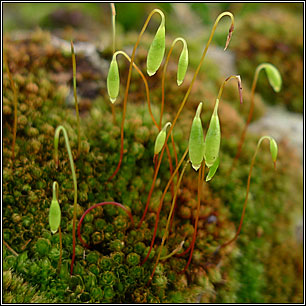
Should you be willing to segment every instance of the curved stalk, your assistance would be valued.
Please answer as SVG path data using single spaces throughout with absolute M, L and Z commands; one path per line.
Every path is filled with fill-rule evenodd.
M 154 265 L 153 270 L 149 279 L 148 284 L 149 285 L 152 280 L 153 276 L 154 276 L 155 270 L 159 262 L 162 249 L 168 236 L 169 232 L 170 221 L 172 220 L 172 216 L 174 211 L 176 200 L 177 194 L 180 187 L 180 184 L 183 177 L 185 171 L 189 162 L 189 160 L 187 160 L 183 168 L 178 181 L 176 185 L 176 187 L 169 214 L 165 230 L 159 250 L 156 261 Z M 177 252 L 176 250 L 175 254 Z
M 218 251 L 222 248 L 223 248 L 230 244 L 236 240 L 237 240 L 239 234 L 241 230 L 245 213 L 246 208 L 248 200 L 249 191 L 250 187 L 251 176 L 253 167 L 255 162 L 258 151 L 261 144 L 264 139 L 269 139 L 271 142 L 271 137 L 267 136 L 262 136 L 258 142 L 255 152 L 252 159 L 248 177 L 247 186 L 246 195 L 244 203 L 241 217 L 238 229 L 235 235 L 232 239 L 225 243 L 220 246 L 217 250 Z M 274 161 L 274 167 L 275 165 L 275 159 Z
M 66 130 L 63 126 L 58 126 L 55 132 L 54 143 L 54 157 L 56 168 L 58 168 L 59 164 L 58 150 L 58 146 L 60 133 L 62 130 L 65 139 L 66 147 L 69 158 L 72 175 L 74 188 L 74 198 L 73 219 L 73 233 L 72 231 L 73 239 L 73 252 L 72 257 L 70 274 L 74 273 L 73 272 L 73 267 L 75 256 L 75 247 L 76 241 L 75 232 L 76 220 L 77 198 L 77 182 L 74 164 L 73 158 L 70 147 L 69 140 Z
M 15 148 L 17 129 L 17 90 L 10 71 L 6 56 L 5 52 L 3 52 L 3 63 L 6 68 L 11 85 L 11 86 L 13 93 L 14 112 L 13 132 L 12 149 L 12 161 L 13 161 L 12 165 L 14 164 L 15 154 Z
M 110 3 L 112 15 L 112 35 L 113 33 L 112 40 L 113 40 L 112 43 L 113 43 L 112 45 L 113 53 L 115 53 L 116 47 L 115 48 L 116 42 L 115 44 L 116 33 L 115 20 L 116 16 L 116 12 L 115 5 L 114 3 Z
M 155 126 L 160 130 L 156 120 L 155 120 L 154 116 L 152 112 L 150 100 L 150 96 L 148 83 L 145 76 L 144 75 L 135 63 L 133 63 L 133 67 L 134 67 L 141 77 L 144 83 L 146 92 L 148 107 L 150 115 Z M 173 170 L 170 152 L 167 143 L 166 146 L 167 154 L 169 162 L 170 173 L 171 175 Z M 124 56 L 129 62 L 131 62 L 131 58 L 123 51 L 119 50 L 121 51 L 116 51 L 113 56 L 115 56 L 115 57 L 120 54 Z M 172 192 L 173 194 L 173 189 Z
M 122 161 L 123 155 L 123 151 L 124 129 L 124 124 L 126 112 L 126 108 L 127 100 L 128 95 L 130 86 L 132 71 L 136 50 L 139 44 L 141 38 L 148 25 L 149 22 L 154 14 L 157 13 L 161 16 L 163 22 L 165 18 L 164 15 L 162 11 L 158 9 L 154 9 L 149 15 L 146 20 L 143 26 L 141 31 L 138 36 L 137 40 L 134 46 L 132 54 L 127 80 L 124 97 L 123 104 L 122 119 L 121 123 L 120 144 L 120 156 L 119 161 L 117 167 L 114 172 L 110 177 L 108 181 L 112 180 L 118 172 L 120 168 Z
M 167 184 L 161 197 L 160 203 L 157 211 L 155 224 L 153 236 L 151 242 L 150 248 L 145 258 L 141 264 L 142 265 L 145 263 L 149 256 L 153 247 L 156 235 L 159 218 L 160 212 L 162 208 L 163 202 L 166 194 L 179 168 L 183 162 L 187 154 L 188 154 L 189 148 L 187 147 L 178 165 L 171 176 Z M 157 168 L 159 168 L 161 160 L 161 157 L 160 159 Z M 163 151 L 165 148 L 164 146 Z
M 123 105 L 123 109 L 121 127 L 121 136 L 120 134 L 121 140 L 120 145 L 121 145 L 119 162 L 113 174 L 112 174 L 108 180 L 109 181 L 113 179 L 120 169 L 123 157 L 124 145 L 124 125 L 126 113 L 126 109 L 128 93 L 130 85 L 131 75 L 133 65 L 135 56 L 136 50 L 139 44 L 141 38 L 143 34 L 146 29 L 149 22 L 152 16 L 156 13 L 160 14 L 163 22 L 164 20 L 164 16 L 163 12 L 158 9 L 154 9 L 149 15 L 146 20 L 144 25 L 140 33 L 134 46 L 132 54 L 128 73 L 127 82 L 124 98 Z
M 77 157 L 79 157 L 80 153 L 81 140 L 80 139 L 80 123 L 79 112 L 77 96 L 76 87 L 76 59 L 74 49 L 73 41 L 71 39 L 71 48 L 72 58 L 73 76 L 73 89 L 75 102 L 75 106 L 77 119 L 77 123 L 78 139 L 78 144 Z
M 142 79 L 144 83 L 146 92 L 148 107 L 150 115 L 154 124 L 157 128 L 159 127 L 156 121 L 152 112 L 150 100 L 149 88 L 148 83 L 145 76 L 144 75 L 135 63 L 133 63 L 133 66 L 136 70 Z M 114 57 L 115 55 L 115 57 L 120 54 L 123 55 L 131 64 L 131 59 L 126 53 L 126 52 L 119 50 L 121 51 L 116 51 L 113 56 Z
M 134 222 L 133 217 L 130 211 L 130 210 L 120 203 L 114 202 L 110 201 L 112 202 L 104 202 L 96 204 L 87 209 L 83 214 L 79 222 L 77 229 L 77 234 L 80 241 L 84 247 L 89 248 L 91 247 L 85 242 L 84 241 L 81 236 L 81 226 L 84 219 L 87 214 L 92 210 L 97 207 L 107 205 L 113 205 L 122 208 L 128 215 L 131 221 L 133 228 L 134 226 Z
M 248 116 L 247 121 L 245 125 L 239 141 L 237 152 L 234 158 L 234 160 L 231 169 L 233 169 L 234 168 L 236 163 L 240 156 L 242 148 L 245 138 L 248 127 L 252 119 L 254 109 L 255 91 L 260 71 L 264 68 L 265 64 L 261 64 L 256 68 L 253 81 L 251 90 L 250 107 Z
M 159 129 L 161 129 L 162 119 L 164 107 L 165 94 L 164 90 L 165 84 L 165 77 L 166 71 L 169 61 L 171 55 L 174 47 L 177 42 L 181 41 L 183 44 L 183 46 L 186 46 L 186 41 L 182 38 L 179 37 L 174 40 L 170 48 L 166 59 L 165 62 L 162 75 L 162 94 L 161 109 L 160 114 Z

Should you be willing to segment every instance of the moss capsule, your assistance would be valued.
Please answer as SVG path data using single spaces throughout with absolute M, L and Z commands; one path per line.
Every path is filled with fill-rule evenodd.
M 202 108 L 202 102 L 200 102 L 197 109 L 195 117 L 194 117 L 191 129 L 189 140 L 189 155 L 192 166 L 196 171 L 200 168 L 203 159 L 204 143 L 204 138 L 202 125 L 200 117 L 200 115 Z
M 220 146 L 221 138 L 221 133 L 219 119 L 217 112 L 219 103 L 219 100 L 217 99 L 213 113 L 206 136 L 205 141 L 204 152 L 204 156 L 205 162 L 208 168 L 212 167 L 219 155 Z
M 53 196 L 49 212 L 49 223 L 52 234 L 54 234 L 57 232 L 60 225 L 61 219 L 61 211 L 60 206 L 58 200 L 58 194 L 57 196 L 58 190 L 58 184 L 59 183 L 55 182 L 53 184 Z
M 184 45 L 180 56 L 178 64 L 177 77 L 177 82 L 178 86 L 180 86 L 184 80 L 187 71 L 189 59 L 188 56 L 188 51 L 187 44 L 184 39 L 183 41 Z
M 149 76 L 150 76 L 154 75 L 159 68 L 163 59 L 165 51 L 165 25 L 164 18 L 162 18 L 162 21 L 158 29 L 150 47 L 147 58 L 147 72 Z
M 219 156 L 209 170 L 208 174 L 206 178 L 206 181 L 210 181 L 212 179 L 216 172 L 219 166 L 220 160 Z
M 163 128 L 159 133 L 156 138 L 155 142 L 154 151 L 154 155 L 159 154 L 163 147 L 165 143 L 166 135 L 166 130 L 168 126 L 171 126 L 171 123 L 169 122 L 167 122 Z
M 107 86 L 108 94 L 110 98 L 110 100 L 113 104 L 115 102 L 117 98 L 119 93 L 120 81 L 118 65 L 116 59 L 116 55 L 114 55 L 112 60 L 110 66 L 107 78 Z
M 271 86 L 274 90 L 275 92 L 279 92 L 281 88 L 282 84 L 282 79 L 279 70 L 273 65 L 269 63 L 264 63 L 263 66 L 265 69 L 269 82 Z
M 273 161 L 275 164 L 277 157 L 278 151 L 278 147 L 276 142 L 271 136 L 270 139 L 270 150 Z

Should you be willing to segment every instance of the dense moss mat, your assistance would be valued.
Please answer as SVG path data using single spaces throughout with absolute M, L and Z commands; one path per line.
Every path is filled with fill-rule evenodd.
M 6 276 L 21 277 L 48 301 L 72 303 L 89 302 L 137 302 L 141 303 L 162 302 L 264 302 L 278 300 L 278 292 L 283 292 L 280 301 L 300 301 L 302 288 L 298 284 L 301 279 L 300 258 L 284 249 L 284 241 L 293 240 L 292 232 L 288 231 L 292 224 L 292 213 L 301 201 L 301 178 L 298 173 L 299 164 L 286 144 L 280 144 L 277 172 L 274 172 L 268 146 L 263 146 L 253 172 L 250 198 L 242 234 L 237 243 L 230 246 L 218 255 L 214 255 L 216 248 L 234 235 L 241 213 L 250 159 L 254 151 L 258 137 L 249 137 L 238 167 L 228 175 L 232 159 L 235 154 L 239 135 L 232 134 L 241 128 L 241 117 L 234 122 L 232 112 L 223 111 L 220 103 L 220 118 L 224 136 L 222 140 L 220 169 L 210 184 L 204 184 L 197 239 L 191 264 L 186 274 L 179 274 L 189 257 L 174 257 L 159 263 L 151 285 L 146 286 L 162 236 L 171 202 L 171 191 L 167 194 L 162 211 L 155 245 L 148 261 L 143 265 L 138 265 L 146 255 L 151 241 L 157 208 L 161 194 L 169 178 L 169 169 L 167 158 L 163 160 L 148 214 L 140 229 L 133 228 L 124 211 L 110 205 L 94 210 L 85 217 L 81 235 L 92 247 L 85 250 L 78 240 L 73 277 L 69 274 L 72 251 L 72 223 L 73 183 L 64 141 L 60 137 L 60 167 L 56 171 L 53 159 L 53 140 L 55 128 L 61 124 L 67 129 L 73 154 L 76 155 L 77 142 L 75 111 L 66 106 L 67 87 L 53 77 L 70 70 L 70 58 L 51 48 L 47 36 L 40 35 L 39 39 L 34 35 L 31 39 L 23 41 L 6 41 L 7 56 L 18 90 L 18 125 L 15 162 L 11 160 L 13 98 L 7 74 L 4 71 L 3 131 L 3 240 L 20 255 L 16 257 L 7 251 L 3 254 L 6 265 Z M 117 201 L 129 207 L 137 225 L 141 217 L 153 177 L 152 153 L 157 130 L 153 125 L 143 99 L 136 99 L 137 85 L 132 91 L 133 103 L 129 102 L 125 126 L 124 157 L 120 171 L 113 181 L 106 184 L 108 178 L 114 170 L 119 159 L 120 113 L 117 109 L 117 125 L 113 124 L 108 102 L 101 96 L 90 103 L 89 111 L 81 114 L 81 153 L 75 162 L 78 184 L 78 220 L 87 208 L 102 201 Z M 172 231 L 162 252 L 166 256 L 185 239 L 184 250 L 191 244 L 196 207 L 196 173 L 189 168 L 182 183 Z M 62 211 L 63 255 L 61 270 L 57 271 L 59 256 L 59 234 L 51 235 L 48 223 L 48 215 L 52 194 L 52 184 L 55 179 L 60 184 L 59 197 Z M 179 157 L 186 148 L 193 111 L 187 108 L 174 132 Z M 278 249 L 291 258 L 281 269 L 273 264 Z M 285 284 L 279 280 L 277 289 L 265 286 L 278 275 L 283 275 Z M 204 127 L 208 124 L 212 107 L 211 103 L 205 109 L 203 116 Z M 5 286 L 6 296 L 12 296 L 13 286 Z M 172 113 L 170 109 L 164 120 L 171 120 Z M 158 116 L 158 110 L 154 108 L 154 114 Z M 230 108 L 226 102 L 223 107 Z

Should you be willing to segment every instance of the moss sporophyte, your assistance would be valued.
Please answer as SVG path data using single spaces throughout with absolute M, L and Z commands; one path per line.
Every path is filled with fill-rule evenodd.
M 219 242 L 210 226 L 220 225 L 214 221 L 218 212 L 210 209 L 205 191 L 207 182 L 215 182 L 218 168 L 222 162 L 221 129 L 218 110 L 224 87 L 230 80 L 235 79 L 238 85 L 239 100 L 242 104 L 242 88 L 240 75 L 231 75 L 221 84 L 205 135 L 201 118 L 204 103 L 200 102 L 194 112 L 193 120 L 189 122 L 190 130 L 188 144 L 177 146 L 174 136 L 174 129 L 192 90 L 219 22 L 225 16 L 231 17 L 231 22 L 224 50 L 228 47 L 234 28 L 234 16 L 229 12 L 224 12 L 217 17 L 202 55 L 188 88 L 174 117 L 163 121 L 166 72 L 170 57 L 177 42 L 183 43 L 177 66 L 176 83 L 179 87 L 184 80 L 187 72 L 189 59 L 187 43 L 182 37 L 174 39 L 164 63 L 161 84 L 161 100 L 159 121 L 154 117 L 151 107 L 148 79 L 134 61 L 137 48 L 152 16 L 157 13 L 162 18 L 147 54 L 147 74 L 152 77 L 161 67 L 166 49 L 165 16 L 161 10 L 155 9 L 148 16 L 134 46 L 131 56 L 120 50 L 116 51 L 115 38 L 115 7 L 112 3 L 113 50 L 107 78 L 107 90 L 112 106 L 113 116 L 115 111 L 113 104 L 120 99 L 120 78 L 117 56 L 122 55 L 129 61 L 129 67 L 124 97 L 120 133 L 120 154 L 118 163 L 113 173 L 108 177 L 103 177 L 107 172 L 100 173 L 103 166 L 105 169 L 111 153 L 101 157 L 99 150 L 82 155 L 80 136 L 80 125 L 77 96 L 76 71 L 76 62 L 73 41 L 71 47 L 73 74 L 73 88 L 77 118 L 77 174 L 67 131 L 64 124 L 56 127 L 54 134 L 54 159 L 56 171 L 53 175 L 52 198 L 49 210 L 49 227 L 36 242 L 35 251 L 42 259 L 37 267 L 30 269 L 33 276 L 41 266 L 46 280 L 50 279 L 57 263 L 60 287 L 53 287 L 55 293 L 65 291 L 68 285 L 73 300 L 104 302 L 123 301 L 126 295 L 132 296 L 133 301 L 164 301 L 168 283 L 172 283 L 175 289 L 186 286 L 187 280 L 182 277 L 192 263 L 191 268 L 195 269 L 204 256 L 198 245 L 204 245 L 205 259 L 209 258 L 208 254 L 214 256 L 222 249 L 236 240 L 241 230 L 248 199 L 252 171 L 259 148 L 264 139 L 270 140 L 270 153 L 275 164 L 278 151 L 277 142 L 271 136 L 262 136 L 258 142 L 251 164 L 248 177 L 246 195 L 239 226 L 234 237 L 216 248 Z M 154 162 L 150 169 L 137 169 L 143 176 L 132 177 L 135 172 L 128 173 L 129 165 L 144 165 L 140 158 L 136 160 L 131 153 L 127 159 L 128 166 L 123 163 L 124 143 L 124 127 L 131 76 L 134 67 L 144 83 L 149 114 L 156 129 L 153 134 L 156 138 L 143 143 L 142 149 L 147 159 Z M 259 70 L 265 69 L 270 83 L 275 91 L 279 91 L 281 87 L 281 78 L 276 68 L 266 62 L 257 68 L 252 89 L 252 102 Z M 197 176 L 192 182 L 197 198 L 189 191 L 187 216 L 177 221 L 176 206 L 183 206 L 181 190 L 188 189 L 186 176 Z M 58 146 L 62 131 L 71 169 L 60 169 Z M 5 59 L 6 69 L 9 75 L 15 103 L 17 93 Z M 165 150 L 168 156 L 169 170 L 164 171 L 162 161 Z M 5 242 L 6 247 L 20 260 L 26 261 L 26 254 L 19 255 Z M 62 192 L 59 200 L 59 186 L 62 190 L 73 190 L 73 206 L 68 205 L 72 192 Z M 106 143 L 112 141 L 113 132 L 110 127 L 110 136 L 102 133 Z M 182 221 L 179 232 L 171 231 L 172 221 L 176 225 Z M 18 210 L 11 209 L 15 220 L 19 220 Z M 207 232 L 202 230 L 204 221 L 202 215 L 206 217 Z M 122 163 L 124 170 L 121 177 L 117 176 Z M 16 129 L 14 124 L 13 144 L 15 143 Z M 172 151 L 167 144 L 171 136 Z M 169 211 L 162 215 L 162 206 Z M 71 170 L 72 179 L 66 179 Z M 29 187 L 24 187 L 23 193 L 28 192 Z M 69 261 L 71 245 L 72 243 L 72 257 Z M 80 245 L 76 240 L 76 228 Z M 14 159 L 14 144 L 11 158 Z M 155 185 L 160 189 L 154 193 Z M 67 278 L 69 262 L 70 274 Z M 73 150 L 76 143 L 71 142 Z M 177 156 L 176 146 L 180 149 Z M 175 166 L 171 163 L 174 156 Z M 135 151 L 141 151 L 136 145 Z M 88 166 L 91 161 L 95 166 Z M 72 133 L 68 130 L 72 140 Z M 165 177 L 169 181 L 162 181 Z M 191 218 L 195 219 L 192 225 Z

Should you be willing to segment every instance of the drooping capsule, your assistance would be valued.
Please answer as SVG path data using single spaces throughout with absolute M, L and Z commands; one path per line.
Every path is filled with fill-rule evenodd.
M 154 75 L 159 68 L 163 59 L 165 51 L 165 23 L 163 18 L 162 21 L 158 29 L 148 52 L 147 59 L 147 72 L 149 76 L 150 76 Z
M 53 196 L 50 207 L 49 214 L 49 223 L 52 234 L 54 234 L 57 232 L 60 225 L 61 219 L 61 211 L 60 207 L 55 190 L 56 190 L 56 184 L 58 188 L 57 182 L 54 182 L 53 185 Z
M 115 102 L 117 98 L 119 93 L 120 81 L 118 65 L 116 59 L 116 55 L 114 55 L 112 60 L 110 66 L 107 78 L 107 86 L 108 94 L 110 98 L 110 100 L 113 104 Z
M 188 51 L 187 44 L 184 39 L 183 41 L 184 45 L 180 56 L 178 64 L 177 77 L 177 82 L 178 86 L 180 86 L 184 80 L 187 71 L 189 59 L 188 56 Z
M 202 102 L 200 102 L 197 109 L 195 117 L 194 117 L 191 129 L 189 140 L 189 157 L 193 168 L 197 171 L 200 167 L 203 160 L 204 144 L 204 138 L 202 125 L 200 116 L 202 108 Z
M 166 129 L 172 124 L 169 122 L 167 122 L 163 128 L 158 134 L 155 141 L 154 152 L 155 155 L 160 153 L 165 143 L 166 135 Z
M 277 158 L 278 150 L 278 146 L 275 140 L 273 139 L 275 138 L 270 137 L 270 150 L 273 161 L 275 163 Z
M 275 92 L 279 92 L 281 88 L 282 84 L 282 80 L 281 75 L 278 69 L 273 65 L 269 63 L 266 63 L 263 65 L 267 74 L 268 79 L 271 86 L 274 90 Z
M 220 146 L 221 138 L 221 133 L 219 119 L 217 111 L 218 111 L 219 100 L 217 98 L 216 102 L 209 126 L 206 136 L 205 140 L 204 155 L 205 162 L 208 168 L 210 168 L 215 162 L 219 155 Z
M 216 172 L 219 166 L 220 160 L 219 156 L 214 163 L 209 169 L 208 176 L 207 174 L 206 181 L 210 181 L 212 179 Z

